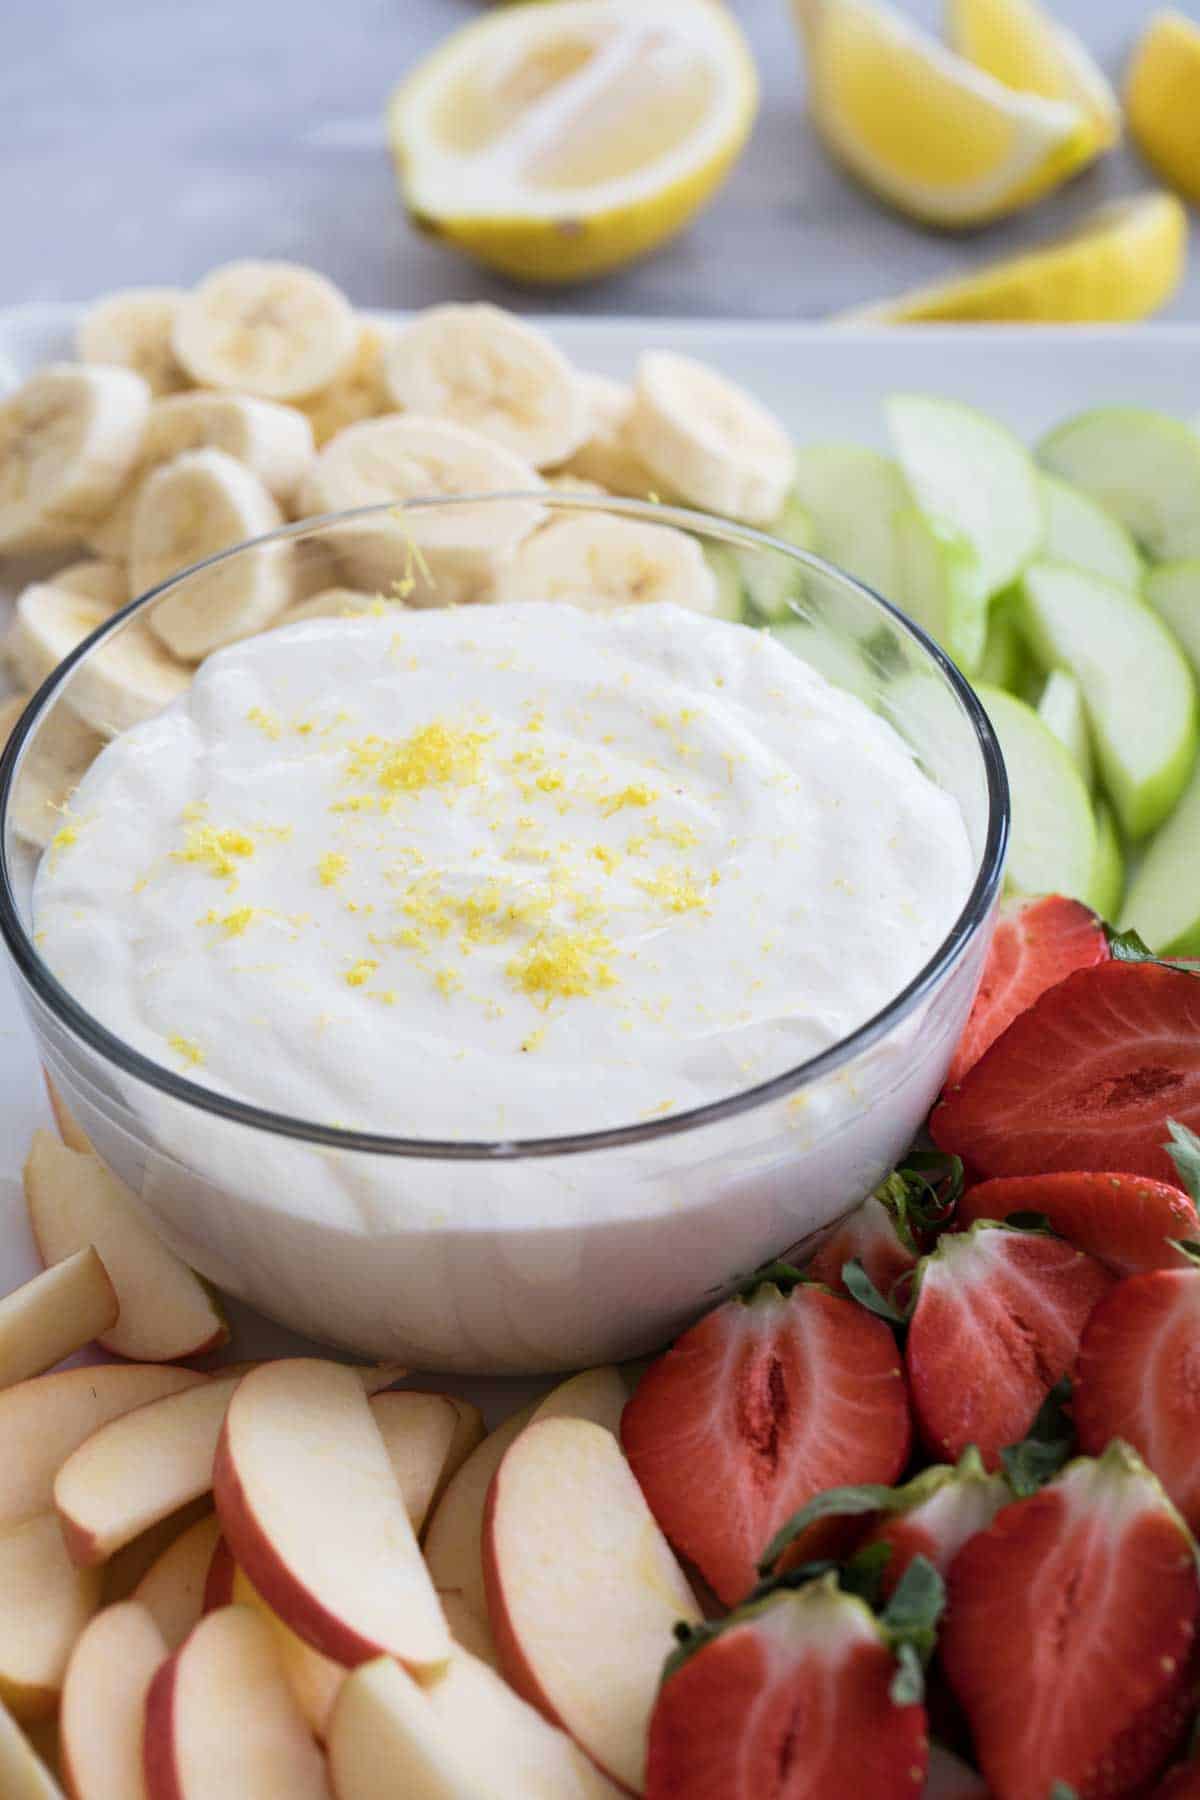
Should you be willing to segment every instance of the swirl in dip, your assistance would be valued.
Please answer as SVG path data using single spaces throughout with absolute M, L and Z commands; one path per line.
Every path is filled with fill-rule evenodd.
M 657 604 L 608 615 L 543 604 L 308 621 L 212 655 L 179 702 L 109 745 L 78 788 L 69 820 L 41 864 L 34 897 L 38 943 L 51 970 L 97 1019 L 140 1051 L 216 1089 L 307 1120 L 425 1139 L 520 1139 L 594 1130 L 682 1112 L 780 1074 L 862 1025 L 917 974 L 962 911 L 974 863 L 957 804 L 923 774 L 891 726 L 764 634 Z

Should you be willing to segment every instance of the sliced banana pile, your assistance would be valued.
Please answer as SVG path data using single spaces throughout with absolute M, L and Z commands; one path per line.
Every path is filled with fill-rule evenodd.
M 105 740 L 153 714 L 187 686 L 194 665 L 216 648 L 284 622 L 369 610 L 383 600 L 425 606 L 523 599 L 602 608 L 664 599 L 710 613 L 736 612 L 741 588 L 715 556 L 672 527 L 585 514 L 548 516 L 536 497 L 543 490 L 671 501 L 766 526 L 782 511 L 793 482 L 793 449 L 781 425 L 753 398 L 701 364 L 660 350 L 642 356 L 632 386 L 575 368 L 541 330 L 490 305 L 432 307 L 391 331 L 360 315 L 326 277 L 285 261 L 242 261 L 215 270 L 193 290 L 142 286 L 105 297 L 87 312 L 77 331 L 78 362 L 48 364 L 0 400 L 0 585 L 6 557 L 38 552 L 51 570 L 19 592 L 2 646 L 20 693 L 0 706 L 0 743 L 32 690 L 123 604 L 186 568 L 298 518 L 383 504 L 397 511 L 337 528 L 323 551 L 315 539 L 263 543 L 163 600 L 145 620 L 123 626 L 76 670 L 55 719 L 25 763 L 15 812 L 20 833 L 41 846 L 52 838 L 75 783 Z M 424 513 L 418 502 L 450 498 L 463 504 Z M 528 502 L 490 505 L 485 496 L 517 493 Z

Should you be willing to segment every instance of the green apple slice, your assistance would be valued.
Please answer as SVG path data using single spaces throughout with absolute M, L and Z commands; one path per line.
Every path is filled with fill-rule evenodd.
M 987 632 L 987 609 L 979 588 L 975 556 L 966 542 L 910 505 L 896 514 L 897 587 L 892 598 L 945 649 L 967 674 L 975 674 L 983 656 Z
M 1038 714 L 1072 756 L 1086 785 L 1091 788 L 1094 778 L 1093 761 L 1089 730 L 1083 694 L 1078 680 L 1065 669 L 1053 669 L 1048 677 L 1037 706 Z
M 1086 491 L 1118 520 L 1155 561 L 1170 561 L 1200 554 L 1200 433 L 1168 415 L 1134 407 L 1112 406 L 1085 412 L 1054 429 L 1039 445 L 1038 458 L 1049 470 Z
M 781 644 L 824 676 L 836 687 L 853 693 L 872 709 L 876 709 L 878 698 L 878 681 L 868 661 L 869 652 L 863 647 L 837 634 L 820 619 L 796 619 L 772 625 L 765 628 Z
M 1200 673 L 1200 556 L 1184 561 L 1164 564 L 1150 571 L 1145 583 L 1144 594 L 1147 601 L 1165 622 L 1190 660 L 1195 670 Z
M 812 548 L 820 555 L 887 598 L 896 600 L 899 578 L 894 522 L 897 514 L 913 502 L 896 462 L 873 450 L 835 443 L 807 447 L 797 451 L 794 495 L 812 524 Z
M 1037 469 L 1027 450 L 1004 426 L 966 405 L 921 395 L 903 394 L 889 397 L 885 409 L 891 437 L 915 501 L 929 517 L 967 543 L 974 553 L 981 601 L 1009 586 L 1041 548 L 1045 527 L 1043 492 Z
M 769 620 L 786 619 L 792 612 L 793 604 L 802 600 L 805 573 L 802 565 L 779 553 L 760 549 L 740 549 L 733 552 L 740 570 L 746 596 L 758 614 Z M 768 534 L 803 550 L 816 549 L 814 523 L 795 493 L 789 498 L 779 516 L 766 529 Z
M 1200 770 L 1199 766 L 1173 813 L 1150 842 L 1126 894 L 1120 917 L 1120 927 L 1136 929 L 1151 949 L 1163 955 L 1200 956 Z
M 709 542 L 702 545 L 703 554 L 713 575 L 716 586 L 716 602 L 711 616 L 732 622 L 741 622 L 745 614 L 745 603 L 741 569 L 736 552 L 731 546 L 717 542 Z
M 1030 675 L 1032 667 L 1018 624 L 1015 597 L 1011 592 L 996 598 L 990 607 L 983 653 L 975 673 L 981 682 L 1020 694 Z M 1037 685 L 1040 690 L 1041 683 L 1038 677 Z
M 1100 775 L 1126 837 L 1138 839 L 1156 828 L 1168 815 L 1187 783 L 1196 751 L 1196 694 L 1191 670 L 1173 637 L 1155 613 L 1132 594 L 1085 571 L 1040 562 L 1027 571 L 1021 583 L 1021 614 L 1026 637 L 1044 669 L 1065 668 L 1077 677 L 1083 692 Z
M 1090 571 L 1117 584 L 1138 591 L 1143 577 L 1143 561 L 1131 536 L 1124 526 L 1087 493 L 1051 474 L 1043 474 L 1042 479 L 1046 511 L 1046 535 L 1040 557 Z
M 1124 892 L 1125 876 L 1124 853 L 1114 814 L 1106 801 L 1100 799 L 1095 806 L 1096 850 L 1092 879 L 1087 899 L 1092 908 L 1106 921 L 1114 921 L 1119 913 Z
M 1071 756 L 1030 706 L 1001 690 L 982 685 L 976 690 L 1000 742 L 1010 785 L 1012 821 L 1005 886 L 1020 893 L 1058 893 L 1082 899 L 1088 894 L 1093 879 L 1096 849 L 1096 826 L 1088 793 Z

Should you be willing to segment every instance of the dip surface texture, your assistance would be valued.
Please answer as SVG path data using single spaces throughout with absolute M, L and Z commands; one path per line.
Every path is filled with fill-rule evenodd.
M 974 863 L 957 804 L 927 779 L 887 723 L 762 633 L 660 605 L 605 615 L 546 604 L 308 621 L 214 654 L 178 703 L 108 746 L 85 778 L 36 878 L 35 923 L 42 954 L 63 985 L 108 1028 L 147 1055 L 225 1093 L 315 1122 L 424 1139 L 518 1139 L 596 1130 L 680 1113 L 787 1071 L 875 1015 L 921 968 L 963 908 Z

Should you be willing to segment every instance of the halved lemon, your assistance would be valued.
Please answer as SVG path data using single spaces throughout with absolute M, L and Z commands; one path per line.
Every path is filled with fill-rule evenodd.
M 1200 24 L 1171 9 L 1154 14 L 1137 46 L 1126 78 L 1125 97 L 1131 130 L 1141 152 L 1163 178 L 1194 202 L 1200 205 Z
M 1119 322 L 1142 318 L 1167 302 L 1181 279 L 1186 261 L 1188 225 L 1185 209 L 1173 194 L 1152 192 L 1106 205 L 1090 214 L 1075 230 L 1017 256 L 987 264 L 960 279 L 918 290 L 840 315 L 838 323 L 895 323 L 928 321 Z
M 1010 89 L 1075 104 L 1090 118 L 1102 148 L 1116 144 L 1121 134 L 1121 108 L 1113 88 L 1079 37 L 1054 19 L 1033 0 L 947 0 L 946 35 L 951 48 Z
M 794 0 L 807 48 L 811 102 L 815 123 L 829 147 L 861 180 L 903 211 L 940 226 L 969 226 L 1009 213 L 1031 202 L 1091 160 L 1103 146 L 1095 125 L 1078 104 L 1014 91 L 927 35 L 882 0 Z
M 526 5 L 478 20 L 460 30 L 416 68 L 392 97 L 389 132 L 406 205 L 415 222 L 484 262 L 523 280 L 555 282 L 584 278 L 624 264 L 678 232 L 711 196 L 743 146 L 757 111 L 757 79 L 749 48 L 730 11 L 718 0 L 558 0 L 552 7 Z

